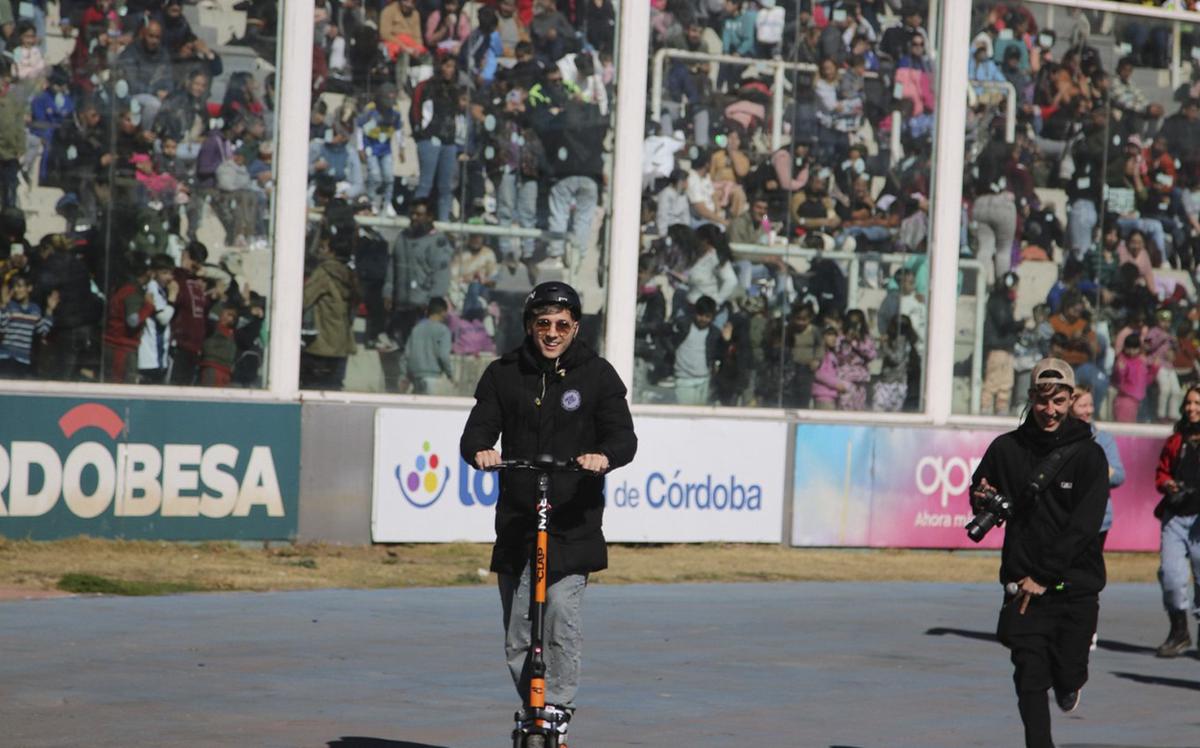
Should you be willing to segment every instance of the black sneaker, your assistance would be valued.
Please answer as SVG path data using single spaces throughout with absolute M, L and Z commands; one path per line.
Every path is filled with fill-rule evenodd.
M 1081 690 L 1065 691 L 1061 691 L 1056 688 L 1054 692 L 1056 702 L 1062 712 L 1067 713 L 1073 712 L 1079 705 L 1081 694 Z

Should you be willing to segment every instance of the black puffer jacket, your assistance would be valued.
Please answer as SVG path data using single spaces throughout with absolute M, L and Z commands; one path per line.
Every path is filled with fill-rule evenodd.
M 499 436 L 501 457 L 530 459 L 545 454 L 567 461 L 587 452 L 606 455 L 612 470 L 629 463 L 636 453 L 637 441 L 625 396 L 627 390 L 610 364 L 577 339 L 563 354 L 556 365 L 540 356 L 528 336 L 521 347 L 488 365 L 475 392 L 476 401 L 460 441 L 461 456 L 472 465 L 477 452 L 493 448 Z M 552 475 L 549 568 L 551 572 L 588 573 L 607 567 L 607 545 L 601 529 L 604 506 L 604 477 L 577 473 L 559 473 Z M 491 566 L 492 571 L 519 575 L 530 558 L 535 535 L 536 476 L 527 470 L 503 473 L 496 515 L 496 539 Z
M 1102 448 L 1094 441 L 1088 424 L 1069 417 L 1053 432 L 1042 431 L 1031 413 L 1018 429 L 1002 435 L 992 442 L 973 476 L 972 487 L 977 486 L 983 478 L 1013 501 L 1013 517 L 1006 525 L 1000 572 L 1000 583 L 1016 582 L 1027 576 L 1051 590 L 1063 582 L 1068 594 L 1096 594 L 1105 586 L 1106 576 L 1099 533 L 1109 494 L 1107 461 Z M 1082 441 L 1087 441 L 1071 454 L 1045 490 L 1032 498 L 1026 491 L 1035 470 L 1052 450 Z

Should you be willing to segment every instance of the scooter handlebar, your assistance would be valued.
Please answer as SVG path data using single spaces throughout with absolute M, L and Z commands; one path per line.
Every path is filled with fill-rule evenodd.
M 549 455 L 541 455 L 532 459 L 504 459 L 497 465 L 484 469 L 488 471 L 513 470 L 529 470 L 537 472 L 582 472 L 583 468 L 574 460 L 558 460 Z

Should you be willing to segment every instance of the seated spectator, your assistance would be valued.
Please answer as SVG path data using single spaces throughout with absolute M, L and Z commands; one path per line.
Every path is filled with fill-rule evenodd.
M 116 74 L 125 81 L 132 102 L 136 102 L 140 120 L 139 124 L 146 129 L 152 129 L 163 99 L 173 90 L 174 84 L 170 57 L 162 43 L 163 29 L 158 21 L 150 21 L 144 25 L 138 33 L 137 41 L 126 48 L 117 59 Z
M 731 127 L 725 137 L 725 144 L 710 155 L 710 174 L 714 187 L 714 201 L 718 209 L 733 217 L 741 215 L 746 210 L 746 194 L 740 183 L 749 175 L 751 167 L 750 157 L 742 150 L 742 136 L 738 127 Z
M 806 234 L 823 235 L 829 237 L 828 246 L 833 247 L 832 233 L 841 226 L 841 219 L 837 214 L 836 203 L 827 191 L 828 179 L 828 170 L 824 170 L 816 175 L 811 175 L 805 188 L 793 197 L 790 209 L 792 220 L 795 226 Z
M 665 236 L 670 226 L 677 224 L 692 225 L 691 209 L 688 194 L 689 173 L 681 169 L 675 169 L 671 174 L 668 184 L 661 190 L 656 198 L 656 212 L 655 225 L 658 234 Z
M 1126 132 L 1140 133 L 1145 126 L 1165 115 L 1163 108 L 1160 104 L 1149 101 L 1132 80 L 1134 69 L 1134 59 L 1128 56 L 1120 59 L 1116 67 L 1116 76 L 1111 81 L 1109 93 L 1113 106 L 1129 121 L 1122 121 L 1122 125 Z
M 723 210 L 718 206 L 715 186 L 710 174 L 711 162 L 711 154 L 702 150 L 692 161 L 687 180 L 687 196 L 692 210 L 692 226 L 698 226 L 707 223 L 712 223 L 724 226 L 729 222 Z
M 432 11 L 426 19 L 424 41 L 428 49 L 456 55 L 472 31 L 470 20 L 465 14 L 461 13 L 459 0 L 442 0 L 440 9 Z
M 721 230 L 714 225 L 708 224 L 699 228 L 696 233 L 699 240 L 698 254 L 694 256 L 685 272 L 687 288 L 686 298 L 689 303 L 694 304 L 702 296 L 710 297 L 720 309 L 738 293 L 739 285 L 731 251 L 727 239 Z M 726 316 L 720 315 L 719 322 L 723 324 Z

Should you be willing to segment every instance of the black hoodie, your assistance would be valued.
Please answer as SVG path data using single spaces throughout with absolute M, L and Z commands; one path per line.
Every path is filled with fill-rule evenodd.
M 1053 432 L 1042 431 L 1031 413 L 1018 429 L 1002 435 L 991 443 L 973 477 L 973 488 L 984 478 L 1013 501 L 1013 517 L 1006 525 L 1000 572 L 1000 583 L 1016 582 L 1027 576 L 1052 591 L 1062 583 L 1064 592 L 1073 595 L 1097 594 L 1105 585 L 1106 575 L 1099 534 L 1109 494 L 1107 460 L 1101 447 L 1094 441 L 1088 424 L 1069 417 Z M 1045 490 L 1035 496 L 1029 496 L 1026 490 L 1037 467 L 1052 450 L 1087 440 L 1071 454 Z
M 476 452 L 493 448 L 499 438 L 502 458 L 531 459 L 547 453 L 559 460 L 570 460 L 584 453 L 604 453 L 612 470 L 631 462 L 638 446 L 623 384 L 612 366 L 578 339 L 554 362 L 544 359 L 528 336 L 521 347 L 492 362 L 482 376 L 475 392 L 476 401 L 459 444 L 462 457 L 473 466 Z M 607 568 L 607 549 L 601 526 L 605 500 L 603 477 L 577 473 L 557 473 L 552 475 L 549 562 L 551 572 L 586 573 Z M 496 517 L 496 540 L 490 569 L 497 572 L 519 575 L 530 558 L 535 535 L 536 476 L 527 470 L 502 473 Z

